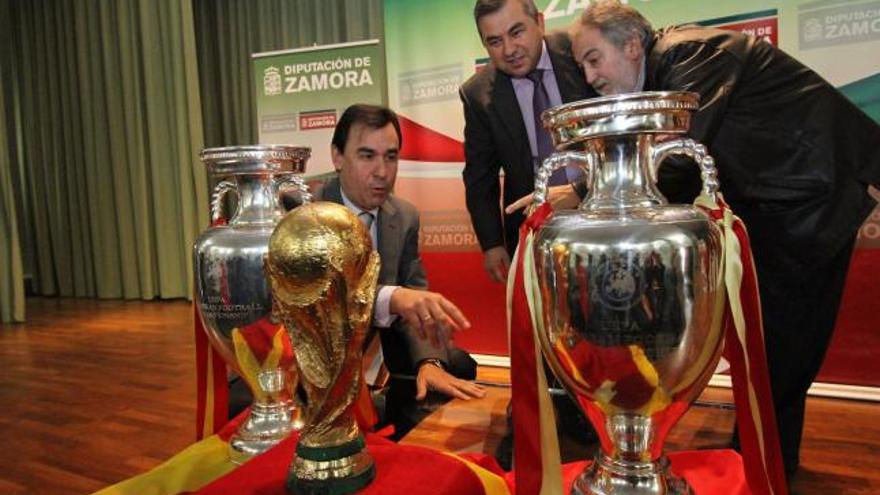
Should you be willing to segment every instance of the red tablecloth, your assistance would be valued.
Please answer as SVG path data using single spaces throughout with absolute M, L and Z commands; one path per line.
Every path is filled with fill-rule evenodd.
M 484 475 L 495 478 L 495 483 L 485 485 L 475 470 L 481 470 L 474 464 L 467 464 L 460 458 L 422 447 L 399 445 L 375 435 L 367 435 L 367 448 L 376 465 L 376 479 L 360 493 L 365 495 L 386 494 L 400 494 L 415 495 L 422 494 L 503 495 L 507 491 L 500 477 L 483 470 Z M 195 493 L 202 494 L 271 495 L 287 495 L 285 484 L 289 466 L 293 457 L 296 438 L 294 436 L 228 474 L 216 480 Z
M 496 485 L 487 487 L 474 470 L 474 464 L 480 464 L 489 472 L 504 475 L 490 459 L 482 455 L 464 456 L 474 463 L 469 466 L 459 458 L 422 447 L 396 444 L 376 435 L 367 435 L 367 447 L 376 464 L 377 478 L 361 493 L 365 495 L 386 494 L 454 494 L 495 495 L 504 493 Z M 701 450 L 669 453 L 672 472 L 686 479 L 697 495 L 751 495 L 745 481 L 741 456 L 733 450 Z M 285 481 L 294 450 L 296 437 L 283 442 L 271 450 L 199 490 L 197 494 L 286 495 Z M 567 494 L 574 480 L 590 462 L 581 461 L 563 465 L 563 478 Z M 515 492 L 513 472 L 505 474 L 505 478 L 511 493 Z
M 737 451 L 727 450 L 707 450 L 674 452 L 668 454 L 673 473 L 685 479 L 694 491 L 695 495 L 751 495 L 745 480 L 742 460 Z M 590 461 L 580 461 L 563 465 L 563 478 L 565 489 L 564 493 L 569 493 L 575 478 L 589 465 Z M 505 477 L 512 493 L 515 493 L 514 473 L 510 472 Z

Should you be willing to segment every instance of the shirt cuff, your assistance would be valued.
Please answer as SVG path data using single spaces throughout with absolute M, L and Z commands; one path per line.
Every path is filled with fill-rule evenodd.
M 398 286 L 384 285 L 378 292 L 375 300 L 372 325 L 381 328 L 387 328 L 391 326 L 398 316 L 390 313 L 390 301 L 392 293 L 400 287 Z

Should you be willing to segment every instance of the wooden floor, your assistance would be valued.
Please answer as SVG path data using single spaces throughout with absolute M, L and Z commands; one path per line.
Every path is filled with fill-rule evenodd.
M 190 304 L 185 302 L 133 302 L 76 300 L 34 299 L 28 301 L 28 324 L 0 326 L 0 495 L 84 495 L 149 469 L 194 441 L 195 373 Z M 810 398 L 801 470 L 794 481 L 793 494 L 880 494 L 880 404 Z M 430 417 L 403 441 L 457 451 L 492 452 L 501 436 L 509 393 L 506 370 L 480 369 L 480 378 L 496 384 L 481 402 L 453 402 Z M 694 406 L 671 433 L 667 446 L 674 450 L 721 447 L 728 441 L 734 412 L 722 407 Z M 700 399 L 721 404 L 731 401 L 729 391 L 709 388 Z

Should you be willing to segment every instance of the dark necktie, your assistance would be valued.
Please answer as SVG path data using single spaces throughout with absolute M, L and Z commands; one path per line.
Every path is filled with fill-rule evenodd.
M 382 388 L 387 382 L 390 375 L 384 363 L 384 357 L 381 348 L 380 338 L 375 328 L 371 327 L 365 339 L 363 357 L 363 366 L 364 376 L 368 386 L 376 388 Z M 372 239 L 372 225 L 375 219 L 375 215 L 368 211 L 361 211 L 358 216 L 365 226 Z M 376 244 L 374 238 L 372 243 Z
M 375 220 L 375 214 L 368 211 L 362 211 L 357 214 L 359 218 L 365 226 L 369 235 L 371 239 L 373 249 L 377 250 L 376 239 L 371 228 Z
M 366 227 L 368 231 L 371 231 L 371 227 L 374 220 L 374 216 L 373 213 L 366 211 L 361 211 L 358 215 L 360 219 Z
M 534 84 L 533 99 L 533 113 L 537 155 L 536 157 L 536 168 L 540 166 L 547 157 L 553 153 L 554 149 L 550 134 L 543 126 L 541 119 L 541 114 L 551 106 L 550 99 L 546 89 L 543 83 L 543 69 L 535 69 L 526 76 Z M 559 169 L 552 175 L 549 185 L 557 185 L 567 183 L 565 169 Z

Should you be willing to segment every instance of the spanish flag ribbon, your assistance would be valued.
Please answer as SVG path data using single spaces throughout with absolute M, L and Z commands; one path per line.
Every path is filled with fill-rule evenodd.
M 219 431 L 228 420 L 228 389 L 227 366 L 221 355 L 210 343 L 199 314 L 197 306 L 193 304 L 194 316 L 193 322 L 196 355 L 197 393 L 196 426 L 196 439 L 200 440 Z
M 512 396 L 511 401 L 513 423 L 515 464 L 514 479 L 517 493 L 530 495 L 562 493 L 562 471 L 553 408 L 549 395 L 544 369 L 540 364 L 540 351 L 535 333 L 543 323 L 534 308 L 536 293 L 534 285 L 526 281 L 533 276 L 534 262 L 532 258 L 534 235 L 553 211 L 549 203 L 544 203 L 529 216 L 520 228 L 520 238 L 508 278 L 507 297 L 508 334 L 510 351 Z
M 757 495 L 787 495 L 787 485 L 784 473 L 766 359 L 758 282 L 746 227 L 740 218 L 736 217 L 721 195 L 716 193 L 716 197 L 701 195 L 694 204 L 704 210 L 723 231 L 724 277 L 728 297 L 724 315 L 725 339 L 725 355 L 730 363 L 738 430 L 747 481 L 752 492 Z
M 256 401 L 263 401 L 268 400 L 268 396 L 259 384 L 258 379 L 261 372 L 278 368 L 289 370 L 294 367 L 294 356 L 289 337 L 283 325 L 271 323 L 268 318 L 264 318 L 254 323 L 240 328 L 234 328 L 231 334 L 236 356 L 237 364 L 242 376 L 254 394 Z M 295 382 L 287 386 L 295 386 Z
M 228 407 L 229 393 L 226 363 L 221 355 L 211 344 L 199 312 L 198 306 L 194 302 L 193 307 L 194 316 L 193 325 L 196 356 L 197 399 L 196 420 L 196 440 L 200 440 L 219 431 L 228 421 Z M 211 222 L 210 228 L 226 225 L 226 220 L 222 217 Z M 194 293 L 193 301 L 197 300 L 198 293 Z
M 220 432 L 195 443 L 151 470 L 98 491 L 93 495 L 179 495 L 191 493 L 205 494 L 286 495 L 285 481 L 299 435 L 295 433 L 265 453 L 240 466 L 233 464 L 228 457 L 228 440 L 247 415 L 242 414 L 227 424 Z M 509 495 L 509 491 L 499 469 L 489 463 L 481 463 L 478 455 L 458 455 L 415 446 L 399 445 L 373 434 L 367 434 L 366 445 L 377 466 L 377 479 L 363 490 L 362 494 L 399 494 Z

